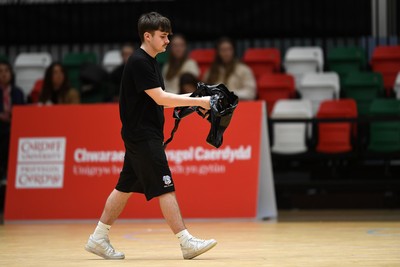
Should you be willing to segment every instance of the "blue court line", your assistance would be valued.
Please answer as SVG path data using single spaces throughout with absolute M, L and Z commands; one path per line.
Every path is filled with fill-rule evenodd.
M 400 236 L 400 228 L 375 228 L 377 229 L 373 229 L 367 230 L 367 234 L 377 236 Z

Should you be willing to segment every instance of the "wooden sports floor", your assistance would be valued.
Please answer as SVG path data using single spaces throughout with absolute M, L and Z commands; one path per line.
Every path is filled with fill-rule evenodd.
M 0 266 L 47 266 L 58 267 L 65 266 L 84 267 L 93 266 L 215 266 L 316 266 L 320 267 L 331 266 L 374 266 L 400 266 L 400 210 L 375 211 L 348 210 L 346 211 L 282 211 L 276 220 L 265 221 L 249 220 L 186 220 L 187 226 L 192 234 L 202 238 L 216 238 L 219 244 L 208 252 L 192 260 L 183 260 L 177 240 L 163 221 L 118 221 L 111 230 L 110 237 L 115 248 L 126 253 L 126 259 L 117 261 L 105 260 L 85 251 L 83 247 L 89 235 L 94 229 L 95 221 L 32 222 L 14 223 L 8 222 L 0 227 Z

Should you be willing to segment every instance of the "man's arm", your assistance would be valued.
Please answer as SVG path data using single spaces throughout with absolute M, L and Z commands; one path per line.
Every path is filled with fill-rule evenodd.
M 183 94 L 181 94 L 179 95 L 185 96 L 189 96 L 193 93 L 187 93 Z M 164 108 L 174 108 L 169 106 L 168 106 L 164 106 Z
M 186 94 L 180 95 L 163 91 L 160 86 L 157 88 L 149 89 L 144 91 L 157 103 L 156 104 L 168 107 L 191 106 L 199 106 L 207 110 L 210 109 L 210 96 L 200 97 L 189 97 L 190 94 Z

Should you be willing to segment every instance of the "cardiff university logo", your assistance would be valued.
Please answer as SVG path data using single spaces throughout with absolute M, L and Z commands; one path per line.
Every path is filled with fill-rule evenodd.
M 168 187 L 172 185 L 171 183 L 172 183 L 171 177 L 169 175 L 165 175 L 164 177 L 163 175 L 163 180 L 165 184 L 165 187 Z
M 66 137 L 36 137 L 34 138 L 19 138 L 16 175 L 15 185 L 17 189 L 21 189 L 54 188 L 63 188 L 64 166 L 66 146 Z

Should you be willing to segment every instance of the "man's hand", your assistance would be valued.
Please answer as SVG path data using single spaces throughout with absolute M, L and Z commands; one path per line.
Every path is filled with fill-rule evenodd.
M 200 106 L 207 111 L 210 109 L 210 101 L 211 97 L 209 96 L 205 96 L 201 98 L 203 99 L 201 100 L 203 100 L 201 105 Z

